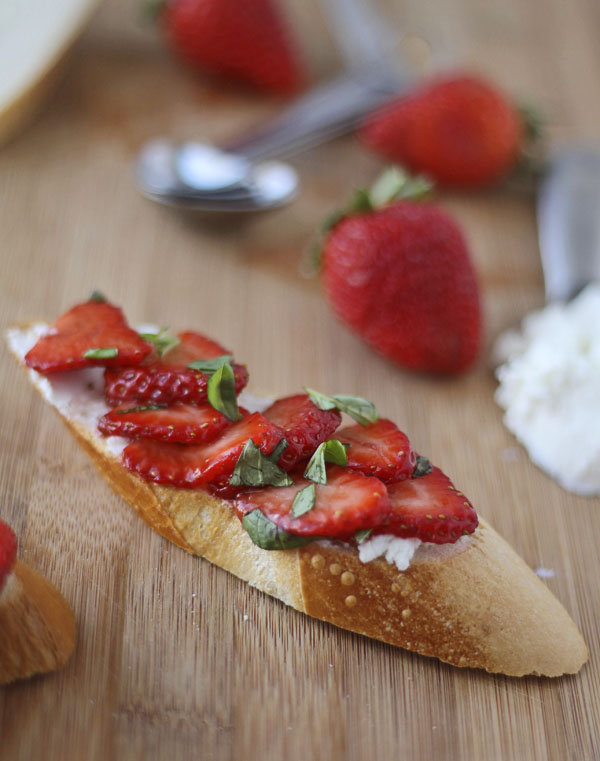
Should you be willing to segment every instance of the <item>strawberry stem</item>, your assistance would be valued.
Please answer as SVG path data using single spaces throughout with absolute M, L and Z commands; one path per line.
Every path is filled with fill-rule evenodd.
M 369 192 L 370 205 L 374 209 L 381 208 L 395 200 L 409 200 L 416 201 L 424 199 L 430 195 L 434 186 L 433 182 L 422 175 L 413 176 L 400 167 L 394 166 L 384 171 L 373 184 Z
M 314 276 L 320 270 L 323 247 L 328 234 L 344 218 L 375 211 L 394 201 L 401 200 L 420 201 L 431 195 L 435 183 L 422 175 L 412 175 L 402 168 L 396 165 L 385 170 L 377 179 L 370 189 L 359 188 L 355 190 L 349 202 L 345 207 L 330 214 L 323 222 L 314 242 L 310 247 L 302 267 L 303 273 L 308 277 Z
M 534 142 L 538 140 L 542 137 L 545 120 L 540 111 L 535 107 L 530 104 L 519 104 L 518 109 L 523 125 L 526 140 L 530 142 Z
M 141 14 L 142 18 L 148 21 L 157 21 L 163 12 L 168 0 L 142 0 L 141 5 Z

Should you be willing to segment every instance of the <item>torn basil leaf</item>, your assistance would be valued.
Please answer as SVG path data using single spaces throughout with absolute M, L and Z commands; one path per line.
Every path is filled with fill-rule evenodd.
M 284 437 L 277 445 L 273 451 L 268 457 L 273 463 L 277 463 L 285 450 L 288 446 L 288 443 Z
M 139 333 L 140 337 L 146 341 L 153 344 L 159 356 L 162 357 L 174 348 L 181 343 L 180 339 L 176 336 L 167 333 L 168 328 L 163 328 L 157 333 Z
M 124 409 L 116 409 L 114 414 L 124 414 L 140 412 L 149 411 L 153 411 L 167 408 L 168 404 L 150 404 L 144 405 L 136 406 Z
M 415 467 L 413 471 L 412 478 L 417 478 L 425 475 L 432 472 L 433 468 L 429 460 L 425 456 L 418 455 L 416 461 Z
M 336 408 L 340 411 L 352 417 L 355 421 L 364 426 L 376 422 L 379 418 L 379 413 L 373 404 L 362 397 L 342 394 L 330 396 L 325 395 L 305 387 L 305 390 L 315 405 L 323 410 L 328 410 Z
M 319 445 L 312 456 L 304 472 L 305 477 L 317 483 L 324 484 L 327 482 L 326 473 L 326 462 L 333 463 L 343 467 L 347 464 L 347 458 L 346 449 L 343 443 L 336 439 L 332 439 Z
M 243 516 L 242 525 L 255 545 L 266 550 L 284 550 L 302 546 L 316 540 L 319 537 L 310 537 L 294 535 L 287 532 L 268 519 L 258 508 Z
M 333 397 L 339 410 L 347 414 L 360 424 L 364 426 L 376 422 L 379 418 L 379 413 L 373 404 L 367 400 L 361 397 L 348 395 L 335 395 Z
M 230 365 L 234 356 L 225 354 L 212 359 L 205 359 L 197 360 L 187 365 L 189 369 L 197 370 L 209 374 L 213 373 L 221 367 L 226 364 Z
M 358 530 L 355 534 L 355 539 L 358 544 L 360 544 L 366 540 L 371 534 L 373 529 L 369 528 L 367 529 Z
M 325 395 L 310 388 L 306 387 L 304 389 L 313 403 L 320 409 L 327 410 L 335 409 L 337 406 L 335 401 L 332 397 Z
M 114 347 L 108 347 L 104 348 L 93 348 L 86 351 L 83 355 L 84 358 L 101 359 L 113 358 L 118 356 L 118 349 Z
M 240 420 L 242 417 L 237 404 L 235 383 L 233 370 L 229 364 L 224 364 L 213 373 L 208 380 L 207 389 L 207 394 L 208 400 L 211 406 L 230 420 L 234 422 Z
M 297 492 L 292 503 L 291 514 L 293 518 L 297 518 L 313 509 L 315 504 L 316 496 L 315 484 L 313 483 Z
M 239 457 L 229 482 L 233 486 L 277 486 L 281 487 L 293 485 L 293 481 L 286 472 L 281 469 L 271 457 L 264 454 L 255 444 L 252 439 L 249 439 Z

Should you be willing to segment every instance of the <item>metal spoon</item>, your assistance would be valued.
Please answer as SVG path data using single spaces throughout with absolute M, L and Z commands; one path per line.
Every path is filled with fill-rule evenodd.
M 400 70 L 392 53 L 392 41 L 384 24 L 368 0 L 321 0 L 332 33 L 346 65 L 346 73 L 301 97 L 273 120 L 242 139 L 217 147 L 197 142 L 177 143 L 166 139 L 156 140 L 143 147 L 136 164 L 136 181 L 142 193 L 153 200 L 170 205 L 205 211 L 250 211 L 274 208 L 293 200 L 300 184 L 293 167 L 274 160 L 294 155 L 353 129 L 365 114 L 412 85 L 413 78 L 404 67 Z
M 289 157 L 336 137 L 354 128 L 362 116 L 388 100 L 401 89 L 409 87 L 408 76 L 391 78 L 389 68 L 384 71 L 372 67 L 346 75 L 315 89 L 297 101 L 271 122 L 242 139 L 219 147 L 196 142 L 178 143 L 165 139 L 156 140 L 144 146 L 137 159 L 135 173 L 138 187 L 144 195 L 159 202 L 213 211 L 217 205 L 220 210 L 245 211 L 272 208 L 288 202 L 296 195 L 299 183 L 295 169 L 273 158 Z

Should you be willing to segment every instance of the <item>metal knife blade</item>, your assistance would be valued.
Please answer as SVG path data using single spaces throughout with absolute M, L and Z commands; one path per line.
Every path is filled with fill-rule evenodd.
M 591 281 L 600 281 L 600 149 L 578 147 L 558 153 L 540 187 L 537 206 L 539 243 L 545 282 L 546 298 L 548 302 L 569 300 Z

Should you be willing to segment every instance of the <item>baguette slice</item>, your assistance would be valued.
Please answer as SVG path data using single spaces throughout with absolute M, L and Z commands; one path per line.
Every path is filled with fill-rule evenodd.
M 199 555 L 298 610 L 341 627 L 461 667 L 479 668 L 512 676 L 534 675 L 555 676 L 577 672 L 588 659 L 587 647 L 571 617 L 543 583 L 497 533 L 482 520 L 475 533 L 452 545 L 421 544 L 406 572 L 381 559 L 362 564 L 355 549 L 341 542 L 316 542 L 294 550 L 264 551 L 253 544 L 229 504 L 199 490 L 185 490 L 148 483 L 122 467 L 119 460 L 123 439 L 100 437 L 95 428 L 96 414 L 102 413 L 102 375 L 85 372 L 75 386 L 74 373 L 50 380 L 28 369 L 28 374 L 35 386 L 56 409 L 110 484 L 156 532 L 188 552 Z M 47 326 L 40 324 L 11 329 L 7 334 L 9 346 L 21 364 L 24 355 Z M 89 396 L 75 399 L 78 389 Z
M 0 684 L 6 684 L 13 681 L 60 668 L 67 662 L 74 648 L 75 640 L 75 621 L 73 611 L 57 589 L 43 576 L 18 560 L 7 579 L 0 595 Z

